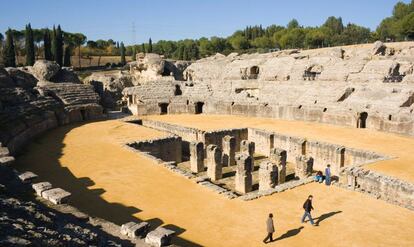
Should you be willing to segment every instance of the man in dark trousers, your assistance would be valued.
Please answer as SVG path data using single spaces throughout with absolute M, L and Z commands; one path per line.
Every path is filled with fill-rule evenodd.
M 308 217 L 311 224 L 314 225 L 315 225 L 311 215 L 311 210 L 313 210 L 314 209 L 312 205 L 312 201 L 313 197 L 312 195 L 309 195 L 308 198 L 303 205 L 303 207 L 305 211 L 303 216 L 301 222 L 304 223 L 306 217 Z
M 270 213 L 266 223 L 267 227 L 267 231 L 268 235 L 266 237 L 263 241 L 265 243 L 267 243 L 267 240 L 270 240 L 270 242 L 273 242 L 273 233 L 275 232 L 274 228 L 273 219 L 273 214 Z

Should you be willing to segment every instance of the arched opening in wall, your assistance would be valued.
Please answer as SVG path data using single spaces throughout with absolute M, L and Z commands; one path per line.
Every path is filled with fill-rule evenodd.
M 196 102 L 195 105 L 195 114 L 199 114 L 203 113 L 203 110 L 204 102 Z
M 160 114 L 163 115 L 168 114 L 168 108 L 169 104 L 167 103 L 161 103 L 159 104 L 160 110 Z
M 359 116 L 357 124 L 357 128 L 366 128 L 367 126 L 367 122 L 368 114 L 367 112 L 363 112 L 359 114 Z
M 182 91 L 181 90 L 180 85 L 175 85 L 175 89 L 174 94 L 176 96 L 182 95 Z
M 327 108 L 325 108 L 324 107 L 323 112 L 326 112 L 327 110 Z
M 80 113 L 81 115 L 82 121 L 87 120 L 86 112 L 83 108 L 81 111 L 80 109 Z
M 257 79 L 259 74 L 260 70 L 258 66 L 253 66 L 250 68 L 249 79 Z
M 388 118 L 389 121 L 392 121 L 392 115 L 389 115 Z
M 133 103 L 133 96 L 132 95 L 128 95 L 128 105 L 134 104 Z

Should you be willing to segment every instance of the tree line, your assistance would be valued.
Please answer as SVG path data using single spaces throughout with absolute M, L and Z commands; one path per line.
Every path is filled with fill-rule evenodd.
M 6 41 L 0 32 L 0 41 L 3 45 L 2 53 L 3 57 L 3 63 L 7 66 L 15 66 L 20 63 L 15 59 L 26 55 L 26 65 L 32 65 L 36 59 L 40 57 L 54 61 L 63 66 L 71 66 L 71 56 L 78 55 L 80 67 L 82 55 L 87 56 L 121 56 L 121 65 L 126 63 L 126 56 L 130 56 L 134 60 L 137 53 L 156 53 L 172 59 L 183 60 L 193 60 L 219 53 L 228 54 L 232 52 L 244 53 L 263 52 L 280 49 L 306 49 L 326 47 L 372 42 L 377 40 L 388 41 L 395 41 L 414 40 L 414 0 L 409 3 L 399 2 L 394 6 L 392 16 L 385 18 L 374 32 L 368 28 L 352 23 L 344 24 L 341 17 L 329 17 L 322 25 L 314 27 L 304 27 L 295 19 L 291 20 L 286 26 L 274 25 L 263 27 L 259 25 L 246 27 L 242 30 L 238 30 L 226 38 L 217 37 L 194 39 L 188 39 L 176 41 L 161 40 L 153 44 L 151 37 L 148 42 L 135 45 L 126 46 L 121 42 L 117 42 L 111 39 L 107 40 L 88 40 L 84 34 L 66 32 L 61 29 L 60 25 L 51 29 L 32 29 L 29 23 L 24 30 L 19 31 L 10 29 L 6 31 Z

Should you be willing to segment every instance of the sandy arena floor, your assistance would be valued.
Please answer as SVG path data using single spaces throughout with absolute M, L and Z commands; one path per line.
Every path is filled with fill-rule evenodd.
M 276 241 L 267 246 L 414 246 L 414 212 L 369 197 L 359 193 L 317 184 L 311 184 L 268 197 L 264 197 L 253 201 L 229 200 L 170 171 L 133 152 L 121 147 L 122 143 L 132 140 L 147 139 L 165 134 L 136 125 L 111 120 L 80 125 L 69 125 L 50 131 L 32 143 L 17 161 L 17 169 L 34 171 L 43 180 L 48 181 L 73 193 L 72 204 L 87 213 L 122 224 L 136 217 L 143 220 L 149 220 L 154 227 L 161 224 L 178 231 L 180 238 L 177 243 L 186 246 L 261 246 L 266 233 L 265 222 L 268 212 L 275 213 Z M 414 139 L 386 134 L 305 123 L 217 116 L 164 116 L 156 118 L 202 128 L 220 128 L 244 125 L 273 129 L 281 132 L 307 136 L 311 138 L 343 143 L 348 146 L 371 149 L 400 157 L 400 159 L 375 165 L 376 169 L 411 178 L 413 169 L 407 166 L 414 161 L 413 147 Z M 303 202 L 310 193 L 315 196 L 313 217 L 319 217 L 320 226 L 316 227 L 300 223 Z M 408 176 L 402 171 L 411 172 Z

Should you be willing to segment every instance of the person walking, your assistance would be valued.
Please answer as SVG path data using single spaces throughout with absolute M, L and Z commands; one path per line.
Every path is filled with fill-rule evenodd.
M 273 219 L 273 215 L 274 214 L 270 213 L 268 218 L 266 222 L 267 229 L 267 233 L 268 233 L 266 237 L 263 241 L 265 243 L 267 243 L 268 240 L 271 240 L 268 242 L 273 242 L 273 233 L 275 232 L 274 227 Z
M 331 181 L 331 176 L 330 165 L 328 164 L 325 170 L 325 183 L 328 187 L 330 185 Z
M 309 195 L 308 198 L 303 205 L 303 208 L 305 211 L 303 216 L 301 222 L 304 223 L 306 217 L 308 217 L 311 224 L 314 225 L 315 225 L 311 215 L 311 210 L 313 210 L 314 209 L 312 205 L 312 201 L 313 197 L 312 195 Z

